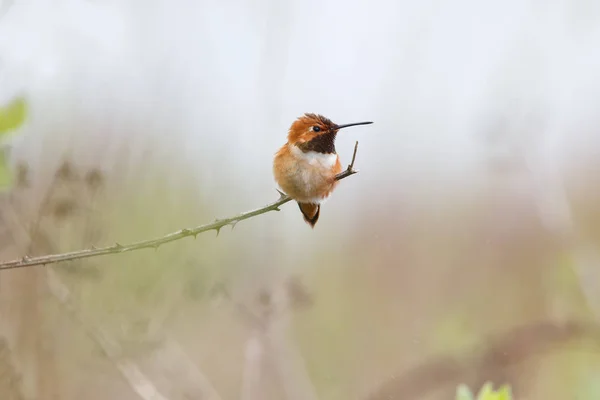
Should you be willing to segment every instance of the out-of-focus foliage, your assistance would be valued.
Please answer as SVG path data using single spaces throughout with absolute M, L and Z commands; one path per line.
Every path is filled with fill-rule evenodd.
M 21 97 L 15 99 L 10 103 L 6 106 L 0 107 L 0 137 L 11 131 L 12 131 L 20 127 L 23 123 L 26 117 L 27 113 L 27 105 L 25 100 Z
M 0 139 L 2 139 L 9 133 L 20 127 L 23 123 L 26 117 L 27 111 L 27 106 L 25 100 L 19 97 L 15 99 L 10 103 L 4 107 L 0 107 Z M 0 151 L 0 190 L 1 190 L 10 186 L 12 182 L 12 177 L 10 172 L 6 155 L 4 151 Z
M 7 158 L 5 152 L 2 150 L 0 150 L 0 190 L 4 189 L 8 187 L 12 184 L 12 176 L 9 167 Z
M 498 390 L 494 390 L 492 384 L 488 382 L 481 389 L 476 398 L 468 387 L 464 385 L 460 385 L 457 390 L 456 400 L 512 400 L 512 395 L 510 387 L 506 385 L 502 386 Z

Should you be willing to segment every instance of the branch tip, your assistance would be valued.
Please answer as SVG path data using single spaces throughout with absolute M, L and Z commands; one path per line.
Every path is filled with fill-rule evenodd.
M 349 164 L 348 169 L 349 171 L 353 170 L 353 167 L 355 162 L 358 146 L 358 141 L 355 142 L 355 144 L 352 159 L 350 165 Z

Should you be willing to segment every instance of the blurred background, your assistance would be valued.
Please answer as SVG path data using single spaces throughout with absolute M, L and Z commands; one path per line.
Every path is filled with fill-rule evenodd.
M 0 272 L 0 398 L 5 399 L 296 399 L 452 399 L 457 385 L 510 384 L 517 399 L 600 399 L 600 177 L 600 113 L 600 3 L 592 0 L 319 1 L 313 0 L 6 0 L 0 1 L 0 105 L 22 96 L 28 100 L 28 119 L 5 148 L 15 175 L 14 187 L 0 196 L 0 261 L 148 239 L 265 205 L 277 199 L 271 161 L 294 119 L 306 112 L 321 113 L 339 124 L 372 119 L 376 124 L 341 132 L 336 145 L 344 166 L 350 161 L 355 140 L 360 142 L 355 166 L 361 172 L 343 181 L 323 207 L 315 230 L 308 228 L 294 204 L 223 229 L 217 238 L 213 231 L 150 250 Z

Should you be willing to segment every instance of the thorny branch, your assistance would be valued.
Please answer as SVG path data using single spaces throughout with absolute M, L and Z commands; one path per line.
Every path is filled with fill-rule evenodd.
M 155 249 L 164 244 L 192 236 L 195 238 L 198 234 L 208 231 L 215 230 L 218 236 L 221 229 L 226 226 L 230 225 L 233 229 L 238 222 L 272 211 L 280 211 L 280 206 L 292 200 L 290 197 L 279 191 L 280 197 L 276 201 L 260 208 L 242 213 L 232 217 L 222 219 L 218 219 L 211 223 L 198 226 L 194 228 L 185 228 L 156 239 L 146 240 L 124 245 L 119 243 L 110 246 L 98 248 L 94 247 L 87 249 L 58 254 L 39 256 L 33 257 L 25 256 L 20 259 L 2 262 L 0 262 L 0 270 L 5 270 L 50 264 L 66 261 L 134 251 L 138 250 L 151 248 Z M 355 145 L 352 159 L 346 170 L 336 176 L 335 179 L 339 181 L 358 172 L 354 167 L 358 144 L 358 140 Z

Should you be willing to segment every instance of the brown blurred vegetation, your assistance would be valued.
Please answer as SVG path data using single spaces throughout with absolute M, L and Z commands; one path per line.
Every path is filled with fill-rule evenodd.
M 327 236 L 327 227 L 317 227 L 309 253 L 285 266 L 285 254 L 297 244 L 286 240 L 271 242 L 258 225 L 252 223 L 217 237 L 207 234 L 151 250 L 78 261 L 46 268 L 34 268 L 0 272 L 0 308 L 2 315 L 0 350 L 0 390 L 3 399 L 136 399 L 135 382 L 151 385 L 167 399 L 450 399 L 459 382 L 478 388 L 484 381 L 512 384 L 517 399 L 592 399 L 600 367 L 600 334 L 591 305 L 582 293 L 572 254 L 572 243 L 541 226 L 534 207 L 496 182 L 458 192 L 439 187 L 436 197 L 426 191 L 383 196 L 352 204 L 364 211 L 348 219 L 353 228 Z M 172 182 L 156 168 L 140 169 L 127 179 L 111 177 L 99 169 L 85 169 L 66 160 L 47 178 L 34 175 L 25 164 L 18 167 L 16 188 L 1 198 L 0 219 L 1 260 L 150 238 L 213 219 L 209 197 L 183 183 Z M 589 240 L 598 243 L 593 223 L 596 207 L 580 199 L 578 219 L 586 222 Z M 581 199 L 595 198 L 589 186 L 578 194 Z

